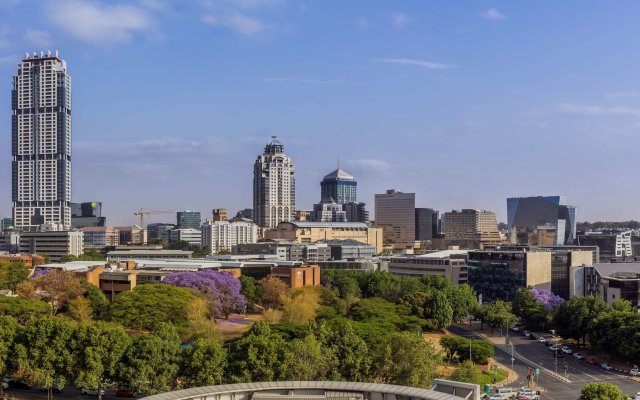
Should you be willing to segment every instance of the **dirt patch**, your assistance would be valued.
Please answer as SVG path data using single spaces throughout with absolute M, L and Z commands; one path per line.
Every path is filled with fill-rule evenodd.
M 254 323 L 259 320 L 263 320 L 263 316 L 259 314 L 248 314 L 244 315 L 238 314 L 231 314 L 228 319 L 216 319 L 216 323 L 217 327 L 226 340 L 242 337 L 245 333 L 249 331 Z
M 440 339 L 441 337 L 449 335 L 449 333 L 447 332 L 427 332 L 422 334 L 423 337 L 425 341 L 428 341 L 432 343 L 435 349 L 442 352 L 443 350 L 442 346 L 440 344 Z

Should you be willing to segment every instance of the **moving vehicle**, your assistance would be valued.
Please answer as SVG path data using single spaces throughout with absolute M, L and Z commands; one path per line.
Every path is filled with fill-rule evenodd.
M 613 366 L 606 362 L 604 362 L 600 364 L 600 366 L 601 368 L 606 370 L 609 371 L 613 370 Z
M 116 390 L 116 397 L 134 398 L 136 397 L 136 393 L 134 390 L 130 389 L 121 389 L 123 388 Z
M 588 357 L 586 360 L 587 363 L 591 365 L 597 365 L 598 363 L 598 361 L 594 358 L 592 357 Z
M 563 346 L 562 348 L 562 352 L 566 354 L 572 354 L 573 352 L 573 351 L 570 347 L 566 346 Z
M 573 353 L 573 357 L 579 360 L 584 360 L 585 358 L 581 353 L 575 352 L 577 353 Z
M 100 395 L 104 395 L 104 390 L 101 390 L 99 391 L 96 389 L 82 388 L 81 391 L 82 394 L 87 395 L 98 396 L 100 391 Z
M 631 370 L 630 370 L 629 374 L 631 375 L 629 376 L 633 376 L 635 377 L 640 376 L 640 369 L 636 368 L 635 368 Z

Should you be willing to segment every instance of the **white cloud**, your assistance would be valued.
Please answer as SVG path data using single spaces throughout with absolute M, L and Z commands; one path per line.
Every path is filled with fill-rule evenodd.
M 553 110 L 558 113 L 567 114 L 572 114 L 592 116 L 640 116 L 640 109 L 636 108 L 630 108 L 623 106 L 612 107 L 588 106 L 580 106 L 567 103 L 562 103 L 553 107 Z
M 605 97 L 609 99 L 627 97 L 631 97 L 636 98 L 640 97 L 640 93 L 634 92 L 613 92 L 615 93 L 610 93 L 605 95 Z
M 410 19 L 406 14 L 399 12 L 390 15 L 391 22 L 393 26 L 400 28 L 402 28 L 406 26 L 410 23 Z
M 353 159 L 349 160 L 347 164 L 356 168 L 364 170 L 371 172 L 388 172 L 392 169 L 392 165 L 386 161 L 382 160 L 370 159 Z
M 49 17 L 55 25 L 72 36 L 89 43 L 100 46 L 108 46 L 130 42 L 135 33 L 149 33 L 153 27 L 153 21 L 151 17 L 144 9 L 129 5 L 104 5 L 98 2 L 92 2 L 77 0 L 58 0 L 51 3 L 48 12 Z
M 29 42 L 43 49 L 49 47 L 51 43 L 51 36 L 48 31 L 32 30 L 27 30 L 24 35 L 25 39 Z
M 489 9 L 485 11 L 480 13 L 479 15 L 484 18 L 494 20 L 505 20 L 509 17 L 508 16 L 498 11 L 497 9 L 493 8 L 489 8 Z
M 222 16 L 218 16 L 211 14 L 207 14 L 202 17 L 201 20 L 206 23 L 213 26 L 223 26 L 246 36 L 252 36 L 271 28 L 271 26 L 265 24 L 259 20 L 237 12 L 235 12 Z
M 368 28 L 373 25 L 372 24 L 367 18 L 363 17 L 358 17 L 355 22 L 357 28 L 360 29 L 364 29 Z
M 276 26 L 270 23 L 264 22 L 262 18 L 256 15 L 259 9 L 275 7 L 282 4 L 282 0 L 201 0 L 204 10 L 201 21 L 212 26 L 225 27 L 246 36 L 253 36 L 272 29 Z
M 260 80 L 261 82 L 270 83 L 276 83 L 280 82 L 289 83 L 300 83 L 321 84 L 341 84 L 345 82 L 341 80 L 331 79 L 326 80 L 305 78 L 293 77 L 282 77 L 280 78 L 265 78 Z
M 382 59 L 377 59 L 378 62 L 394 64 L 402 65 L 417 66 L 432 70 L 445 70 L 457 67 L 455 65 L 447 64 L 421 60 L 402 58 L 384 58 Z

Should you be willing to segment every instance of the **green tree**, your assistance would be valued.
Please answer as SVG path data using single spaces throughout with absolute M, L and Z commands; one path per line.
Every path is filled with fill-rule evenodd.
M 255 304 L 259 302 L 258 291 L 255 282 L 255 278 L 244 275 L 240 275 L 241 289 L 241 293 L 245 298 L 247 302 L 247 306 L 250 308 L 253 308 Z
M 17 335 L 19 325 L 15 318 L 8 316 L 4 316 L 0 315 L 0 380 L 2 380 L 8 372 L 10 367 L 9 363 L 14 354 L 12 352 L 13 345 Z M 0 383 L 0 398 L 3 398 L 3 388 Z
M 209 255 L 211 254 L 208 248 L 206 247 L 202 247 L 204 248 L 198 248 L 194 250 L 192 254 L 192 258 L 205 258 Z
M 493 303 L 484 303 L 481 307 L 481 319 L 491 327 L 492 331 L 496 328 L 505 329 L 517 322 L 517 317 L 510 312 L 510 308 L 508 303 L 501 301 L 497 301 Z
M 77 297 L 84 293 L 84 289 L 79 280 L 73 272 L 59 269 L 54 269 L 47 273 L 22 283 L 17 286 L 17 292 L 19 295 L 33 299 L 41 299 L 47 302 L 51 305 L 52 314 L 56 315 L 62 308 L 66 306 L 68 301 Z
M 73 355 L 72 342 L 74 327 L 70 322 L 49 316 L 32 319 L 25 327 L 16 346 L 16 358 L 18 366 L 18 376 L 24 378 L 42 388 L 47 389 L 49 400 L 52 396 L 52 387 L 57 383 L 64 385 L 65 377 L 71 376 L 75 361 Z
M 430 387 L 432 380 L 437 374 L 437 369 L 442 361 L 439 355 L 430 342 L 425 341 L 421 335 L 407 332 L 396 332 L 390 337 L 376 356 L 374 363 L 374 382 L 426 388 Z
M 86 323 L 92 320 L 93 312 L 89 300 L 82 296 L 80 296 L 68 301 L 67 306 L 67 315 L 77 322 L 82 322 Z
M 269 275 L 258 282 L 258 292 L 261 305 L 266 308 L 278 308 L 282 305 L 281 301 L 282 295 L 286 293 L 287 287 L 285 283 L 278 278 L 271 275 Z
M 351 322 L 347 320 L 337 320 L 330 329 L 324 324 L 319 326 L 314 330 L 319 332 L 319 340 L 321 340 L 325 348 L 329 349 L 337 361 L 337 372 L 342 379 L 355 382 L 361 382 L 370 380 L 370 372 L 372 360 L 367 344 L 361 337 L 357 335 Z
M 285 348 L 283 360 L 281 367 L 281 379 L 292 381 L 311 381 L 332 380 L 336 378 L 329 376 L 331 370 L 332 356 L 331 352 L 327 349 L 323 347 L 314 334 L 310 333 L 303 339 L 295 339 L 289 342 Z
M 557 310 L 555 317 L 555 324 L 557 328 L 557 333 L 566 338 L 572 338 L 579 342 L 581 339 L 584 346 L 585 344 L 587 335 L 589 331 L 589 326 L 604 312 L 609 308 L 606 303 L 601 297 L 595 296 L 588 296 L 584 297 L 576 296 L 562 303 Z
M 149 334 L 136 337 L 124 356 L 124 361 L 120 365 L 119 375 L 121 380 L 134 390 L 154 394 L 158 392 L 171 390 L 175 385 L 179 369 L 180 357 L 180 340 L 173 325 L 169 323 L 159 323 Z
M 590 383 L 583 386 L 579 399 L 580 400 L 623 400 L 623 396 L 620 388 L 614 384 L 604 383 Z
M 23 325 L 28 323 L 33 318 L 51 314 L 51 309 L 50 305 L 44 302 L 21 297 L 16 297 L 0 296 L 0 315 L 6 315 L 11 316 L 17 319 L 19 323 Z
M 199 339 L 196 342 L 182 350 L 180 368 L 182 379 L 186 387 L 195 387 L 217 385 L 224 382 L 225 372 L 228 363 L 227 356 L 227 350 L 219 341 L 215 340 Z
M 231 359 L 230 365 L 231 379 L 234 382 L 256 382 L 277 380 L 279 377 L 279 368 L 282 364 L 284 356 L 285 343 L 281 335 L 272 332 L 268 324 L 262 321 L 257 321 L 246 336 L 232 344 Z
M 11 263 L 4 261 L 0 261 L 0 289 L 8 289 L 12 291 L 16 290 L 17 285 L 27 280 L 30 273 L 30 270 L 21 263 Z
M 453 312 L 452 318 L 454 323 L 458 323 L 463 321 L 471 314 L 473 310 L 479 306 L 475 291 L 467 284 L 460 285 L 452 285 L 448 291 L 446 292 Z
M 445 293 L 437 291 L 433 294 L 433 298 L 429 305 L 431 310 L 429 318 L 427 320 L 431 327 L 436 330 L 442 330 L 451 325 L 453 321 L 453 309 L 450 302 Z
M 131 339 L 121 326 L 99 321 L 93 323 L 81 324 L 76 328 L 74 336 L 75 349 L 74 354 L 75 364 L 75 374 L 78 384 L 82 387 L 98 389 L 99 394 L 107 379 L 113 380 L 117 378 L 117 367 L 131 344 Z M 103 398 L 100 393 L 99 399 Z
M 89 300 L 93 313 L 93 317 L 97 319 L 104 318 L 109 314 L 110 303 L 100 288 L 90 283 L 84 279 L 81 279 L 80 282 L 85 291 L 85 297 Z
M 475 366 L 470 360 L 466 360 L 459 364 L 452 374 L 449 378 L 454 381 L 473 383 L 477 384 L 481 383 L 481 374 Z
M 189 324 L 187 311 L 190 304 L 198 298 L 192 290 L 164 284 L 146 284 L 137 286 L 133 290 L 120 293 L 115 298 L 111 307 L 111 319 L 125 326 L 140 329 L 150 329 L 161 322 L 170 322 L 178 328 L 186 328 Z

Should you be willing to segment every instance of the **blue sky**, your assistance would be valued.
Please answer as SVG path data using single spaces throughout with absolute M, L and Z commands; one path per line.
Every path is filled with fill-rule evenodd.
M 297 166 L 297 208 L 308 209 L 320 199 L 319 180 L 335 168 L 336 160 L 359 180 L 359 199 L 373 205 L 373 194 L 392 188 L 417 193 L 417 205 L 439 209 L 480 208 L 495 211 L 502 222 L 506 219 L 506 196 L 563 194 L 578 208 L 578 220 L 639 219 L 637 176 L 640 139 L 640 57 L 638 50 L 640 3 L 588 1 L 538 2 L 488 1 L 177 0 L 83 1 L 79 0 L 0 0 L 0 94 L 0 185 L 0 216 L 10 215 L 10 80 L 24 51 L 58 50 L 67 63 L 73 86 L 73 201 L 101 201 L 110 225 L 136 222 L 132 212 L 140 207 L 163 210 L 196 209 L 208 216 L 211 208 L 226 207 L 232 212 L 251 206 L 252 164 L 271 135 L 277 135 Z M 154 216 L 151 221 L 172 220 L 171 216 Z

